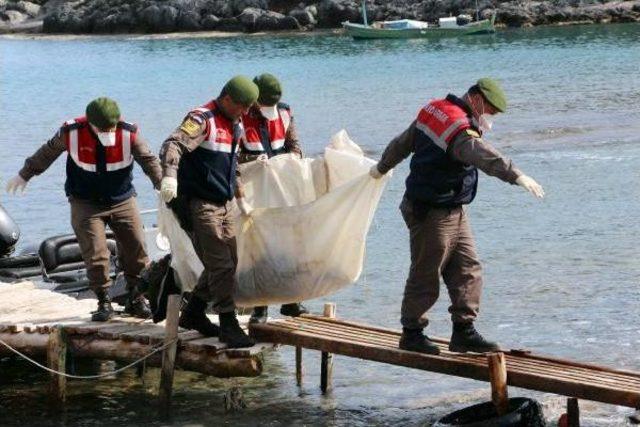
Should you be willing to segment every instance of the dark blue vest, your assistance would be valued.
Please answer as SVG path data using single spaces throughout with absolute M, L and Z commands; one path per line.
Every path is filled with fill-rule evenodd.
M 61 129 L 62 135 L 68 140 L 72 131 L 77 131 L 79 146 L 96 150 L 92 163 L 86 163 L 84 168 L 77 164 L 70 151 L 69 143 L 67 141 L 68 153 L 66 165 L 66 173 L 65 192 L 68 197 L 85 200 L 107 205 L 121 202 L 136 195 L 132 180 L 133 162 L 123 167 L 111 170 L 107 169 L 107 149 L 99 141 L 86 122 L 76 122 L 64 125 Z M 119 122 L 117 133 L 121 135 L 123 129 L 135 135 L 137 131 L 136 126 L 125 122 Z
M 196 112 L 202 117 L 215 123 L 215 128 L 218 135 L 220 130 L 226 131 L 229 141 L 222 135 L 223 140 L 219 140 L 215 135 L 207 141 L 190 153 L 186 152 L 181 157 L 178 172 L 178 193 L 190 197 L 195 197 L 217 203 L 223 203 L 230 200 L 234 197 L 236 183 L 237 149 L 239 142 L 243 135 L 243 129 L 240 122 L 233 123 L 221 115 L 214 103 L 210 103 L 206 112 Z M 213 129 L 210 124 L 209 129 Z
M 413 202 L 425 206 L 452 208 L 471 203 L 476 196 L 478 181 L 478 170 L 473 166 L 464 164 L 452 159 L 445 150 L 435 143 L 432 136 L 416 127 L 414 134 L 414 143 L 415 151 L 410 164 L 410 173 L 406 180 L 406 197 Z M 469 119 L 469 127 L 478 131 L 472 123 L 472 114 L 465 102 L 450 94 L 445 100 L 462 109 Z M 452 135 L 452 139 L 456 136 Z

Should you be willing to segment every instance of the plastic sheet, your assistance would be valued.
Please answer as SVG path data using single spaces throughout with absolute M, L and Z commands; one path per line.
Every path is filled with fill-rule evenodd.
M 237 306 L 251 306 L 295 302 L 331 294 L 355 282 L 361 273 L 364 259 L 366 236 L 388 176 L 376 181 L 368 175 L 368 170 L 376 162 L 365 157 L 361 149 L 351 141 L 345 131 L 340 131 L 332 139 L 323 156 L 315 159 L 301 159 L 292 154 L 277 156 L 264 163 L 252 162 L 240 166 L 246 199 L 255 208 L 249 217 L 239 217 L 237 223 L 237 236 L 239 261 L 237 271 L 238 285 L 233 293 Z M 159 225 L 161 232 L 170 239 L 173 257 L 172 265 L 177 272 L 184 290 L 192 289 L 203 268 L 186 234 L 179 226 L 172 212 L 161 203 L 159 211 Z

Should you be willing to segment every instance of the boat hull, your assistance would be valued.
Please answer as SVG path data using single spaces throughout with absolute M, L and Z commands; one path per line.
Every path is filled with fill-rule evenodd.
M 485 20 L 476 22 L 455 28 L 443 28 L 409 29 L 393 29 L 377 28 L 360 24 L 352 23 L 347 21 L 342 24 L 346 34 L 356 39 L 401 39 L 424 38 L 434 38 L 467 35 L 486 34 L 495 32 L 495 28 L 493 24 L 493 20 Z

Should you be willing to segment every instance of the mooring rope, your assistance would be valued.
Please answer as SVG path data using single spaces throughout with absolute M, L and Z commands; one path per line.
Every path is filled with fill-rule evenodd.
M 57 371 L 43 365 L 27 356 L 0 339 L 0 343 L 14 353 L 40 368 L 51 373 L 68 378 L 79 379 L 98 379 L 116 375 L 132 367 L 139 363 L 144 361 L 153 355 L 163 350 L 178 341 L 177 338 L 155 349 L 148 354 L 137 360 L 115 371 L 103 374 L 83 376 L 79 375 L 68 374 L 64 372 Z

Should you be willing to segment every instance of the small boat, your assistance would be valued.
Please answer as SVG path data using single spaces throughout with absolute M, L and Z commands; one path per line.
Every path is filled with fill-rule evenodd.
M 48 237 L 37 246 L 30 246 L 14 255 L 14 249 L 20 238 L 20 231 L 17 225 L 0 204 L 0 282 L 9 283 L 16 283 L 28 280 L 34 282 L 37 288 L 50 290 L 78 298 L 93 298 L 94 294 L 90 289 L 82 256 L 75 234 L 67 234 Z M 123 303 L 126 295 L 126 282 L 120 267 L 116 261 L 118 248 L 112 231 L 107 231 L 108 247 L 111 253 L 111 261 L 110 276 L 114 284 L 109 290 L 110 298 L 119 303 Z M 144 227 L 146 249 L 151 260 L 158 260 L 170 252 L 168 242 L 158 231 L 157 227 Z M 141 211 L 142 215 L 155 213 L 156 210 Z
M 362 4 L 363 24 L 353 23 L 347 21 L 342 23 L 347 35 L 357 39 L 382 39 L 387 38 L 396 39 L 419 38 L 433 38 L 450 36 L 484 34 L 495 32 L 494 22 L 495 14 L 489 19 L 473 21 L 471 15 L 460 15 L 456 17 L 440 18 L 437 25 L 432 25 L 427 22 L 407 19 L 391 21 L 377 21 L 369 25 L 367 21 L 365 2 L 363 0 Z

